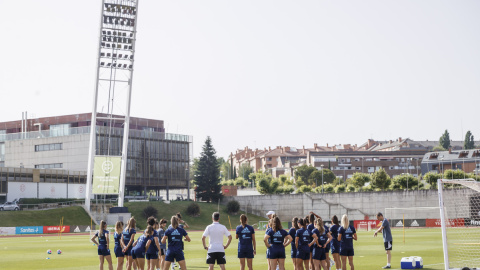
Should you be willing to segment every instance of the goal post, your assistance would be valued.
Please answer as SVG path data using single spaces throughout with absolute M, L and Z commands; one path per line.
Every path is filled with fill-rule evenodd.
M 445 179 L 439 179 L 437 182 L 441 225 L 445 270 L 460 269 L 467 267 L 471 269 L 475 268 L 480 269 L 480 182 L 470 179 L 457 179 L 453 180 Z

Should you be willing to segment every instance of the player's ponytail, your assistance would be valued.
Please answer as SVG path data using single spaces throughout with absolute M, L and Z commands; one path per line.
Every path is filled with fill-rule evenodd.
M 315 215 L 312 213 L 311 215 L 310 213 L 309 220 L 311 224 L 315 224 Z
M 276 232 L 280 230 L 283 229 L 281 223 L 280 219 L 277 217 L 276 217 L 272 219 L 272 229 L 275 233 Z
M 171 217 L 171 225 L 174 229 L 178 229 L 177 228 L 179 224 L 178 219 L 179 218 L 175 215 Z
M 245 227 L 247 225 L 247 221 L 248 219 L 246 215 L 242 214 L 240 217 L 240 220 L 243 227 Z
M 135 229 L 136 225 L 136 221 L 133 216 L 129 219 L 128 224 L 126 229 L 129 233 L 132 229 Z
M 100 224 L 99 235 L 101 237 L 105 236 L 104 235 L 104 231 L 106 226 L 106 222 L 102 220 L 101 220 Z
M 153 234 L 153 226 L 149 225 L 148 224 L 145 234 L 148 236 L 152 236 Z
M 318 219 L 317 217 L 315 224 L 316 224 L 316 228 L 319 230 L 320 234 L 324 234 L 325 233 L 325 229 L 322 218 L 320 216 Z
M 293 227 L 295 228 L 295 230 L 301 229 L 300 228 L 298 225 L 298 221 L 299 221 L 298 217 L 294 217 L 292 220 Z
M 298 223 L 303 227 L 301 228 L 306 228 L 305 220 L 301 218 L 298 220 Z
M 342 227 L 346 230 L 349 226 L 349 220 L 347 214 L 344 214 L 342 217 Z
M 333 215 L 331 220 L 333 224 L 338 225 L 339 225 L 339 221 L 337 216 L 335 215 Z
M 122 234 L 121 233 L 123 230 L 124 223 L 121 221 L 117 221 L 115 226 L 115 230 L 118 234 Z

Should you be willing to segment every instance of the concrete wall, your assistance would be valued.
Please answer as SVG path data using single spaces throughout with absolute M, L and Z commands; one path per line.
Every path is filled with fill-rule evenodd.
M 63 165 L 62 169 L 66 170 L 81 171 L 85 171 L 87 167 L 89 140 L 89 134 L 78 134 L 76 135 L 42 138 L 7 141 L 5 143 L 5 167 L 16 167 L 35 168 L 35 165 L 42 164 L 47 164 L 62 163 Z M 35 145 L 48 144 L 52 144 L 55 143 L 63 143 L 63 150 L 58 150 L 35 152 Z
M 347 193 L 274 195 L 241 196 L 233 197 L 225 197 L 221 203 L 226 203 L 231 200 L 235 200 L 240 203 L 242 211 L 265 217 L 265 215 L 269 210 L 273 210 L 278 214 L 282 221 L 289 221 L 294 217 L 304 217 L 312 211 L 321 216 L 325 220 L 336 214 L 339 218 L 344 214 L 348 214 L 350 220 L 376 219 L 376 212 L 385 212 L 385 208 L 409 208 L 416 207 L 416 211 L 410 210 L 388 210 L 384 215 L 389 218 L 394 219 L 401 219 L 405 213 L 405 218 L 414 219 L 439 218 L 439 209 L 422 209 L 417 207 L 420 207 L 438 207 L 438 190 L 421 190 L 419 191 L 362 192 Z M 444 193 L 447 198 L 466 198 L 465 190 L 445 190 Z M 449 218 L 456 218 L 455 212 L 451 211 Z M 461 199 L 457 201 L 461 204 Z

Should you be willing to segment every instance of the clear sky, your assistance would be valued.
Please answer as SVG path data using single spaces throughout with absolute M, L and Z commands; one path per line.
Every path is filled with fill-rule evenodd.
M 133 80 L 132 116 L 165 120 L 167 132 L 193 135 L 196 157 L 207 135 L 211 136 L 218 154 L 225 157 L 237 148 L 278 146 L 313 147 L 313 144 L 363 143 L 369 138 L 380 140 L 410 137 L 417 140 L 437 140 L 445 129 L 449 130 L 452 139 L 461 140 L 468 129 L 480 140 L 479 111 L 480 83 L 480 1 L 405 0 L 401 1 L 324 1 L 244 0 L 240 1 L 186 0 L 177 1 L 141 0 L 139 4 L 135 68 Z M 95 80 L 101 1 L 33 0 L 14 1 L 0 0 L 1 51 L 0 72 L 0 121 L 19 120 L 22 110 L 39 117 L 90 112 Z

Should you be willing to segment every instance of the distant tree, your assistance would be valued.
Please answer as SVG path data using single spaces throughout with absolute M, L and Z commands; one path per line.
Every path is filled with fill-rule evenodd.
M 256 173 L 255 174 L 255 180 L 257 184 L 257 191 L 262 194 L 288 194 L 292 193 L 294 190 L 293 185 L 283 184 L 281 180 L 273 178 L 272 175 L 264 173 L 265 172 L 258 172 Z M 285 181 L 286 184 L 289 181 Z
M 296 167 L 295 170 L 294 177 L 296 181 L 299 177 L 301 177 L 303 181 L 308 181 L 309 178 L 311 173 L 315 171 L 316 169 L 315 167 L 306 165 L 301 165 L 303 166 Z
M 437 151 L 435 152 L 441 151 L 445 151 L 447 150 L 442 147 L 443 146 L 437 145 L 439 146 L 435 146 L 432 150 L 433 151 Z
M 445 131 L 442 135 L 439 140 L 439 145 L 443 147 L 445 149 L 449 149 L 451 145 L 449 134 L 448 130 L 445 130 Z
M 445 179 L 463 179 L 467 178 L 467 177 L 466 173 L 462 170 L 458 169 L 457 170 L 453 170 L 449 169 L 444 171 L 444 175 Z
M 394 186 L 398 185 L 400 188 L 401 189 L 406 189 L 408 185 L 409 190 L 410 189 L 417 187 L 418 183 L 418 179 L 412 175 L 410 174 L 404 174 L 396 176 L 393 178 Z
M 360 173 L 361 172 L 356 172 L 355 174 L 354 172 L 352 179 L 351 177 L 351 181 L 352 185 L 359 189 L 364 187 L 366 183 L 370 182 L 371 181 L 371 177 L 370 174 Z
M 217 157 L 217 161 L 219 165 L 221 178 L 225 180 L 229 180 L 230 179 L 230 175 L 229 171 L 230 169 L 230 165 L 228 162 L 227 163 L 223 157 L 219 157 L 218 159 Z
M 331 168 L 325 168 L 324 170 L 323 168 L 323 177 L 324 183 L 333 183 L 336 178 L 335 174 L 329 169 Z M 320 171 L 321 173 L 322 171 L 322 170 Z
M 341 185 L 337 185 L 335 188 L 335 193 L 342 193 L 346 191 L 346 185 L 342 184 Z
M 279 179 L 283 185 L 284 184 L 286 183 L 288 179 L 286 175 L 281 175 L 280 174 Z
M 307 185 L 304 185 L 302 186 L 296 190 L 296 193 L 303 193 L 312 192 L 312 187 Z
M 232 179 L 236 179 L 237 178 L 236 167 L 234 167 L 233 170 L 233 175 Z
M 309 176 L 308 182 L 310 185 L 315 184 L 315 186 L 321 185 L 322 181 L 322 175 L 321 171 L 317 170 L 314 170 Z
M 253 173 L 253 168 L 248 164 L 245 163 L 240 165 L 238 175 L 240 177 L 242 177 L 247 180 L 250 180 L 250 174 Z
M 469 149 L 474 149 L 475 147 L 474 142 L 474 138 L 473 134 L 469 131 L 468 130 L 465 136 L 464 145 L 464 149 L 468 150 Z
M 378 170 L 372 174 L 372 177 L 371 184 L 374 188 L 378 188 L 382 190 L 383 190 L 387 189 L 390 185 L 391 184 L 391 180 L 388 174 L 387 174 L 383 168 L 379 170 Z
M 194 158 L 193 160 L 193 164 L 191 165 L 190 172 L 190 179 L 194 179 L 194 176 L 196 171 L 198 167 L 199 158 L 198 160 L 198 158 Z
M 215 201 L 215 202 L 222 197 L 221 194 L 220 175 L 219 165 L 217 161 L 215 148 L 214 150 L 210 137 L 207 137 L 201 153 L 195 173 L 194 180 L 196 194 L 197 198 L 208 202 Z
M 256 173 L 252 173 L 249 175 L 249 179 L 251 179 L 253 186 L 256 186 Z
M 424 180 L 429 184 L 431 189 L 437 189 L 437 180 L 442 178 L 442 175 L 437 173 L 431 172 L 427 172 L 423 177 Z
M 323 179 L 323 183 L 326 184 L 333 183 L 336 178 L 335 174 L 330 170 L 328 169 L 323 169 L 323 176 L 322 174 L 322 170 L 318 170 L 316 169 L 310 174 L 309 179 L 309 181 L 308 182 L 312 184 L 314 183 L 318 183 L 318 185 L 321 185 L 322 181 L 322 177 Z
M 229 169 L 230 174 L 229 179 L 234 179 L 237 177 L 234 177 L 234 172 L 233 159 L 233 155 L 231 155 L 230 160 L 230 171 Z

